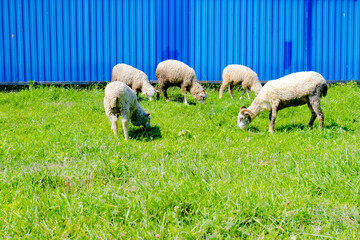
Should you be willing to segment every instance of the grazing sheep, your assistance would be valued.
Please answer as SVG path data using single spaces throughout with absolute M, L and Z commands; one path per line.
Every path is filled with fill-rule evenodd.
M 156 77 L 158 80 L 158 84 L 159 84 L 157 96 L 159 99 L 161 90 L 166 100 L 168 100 L 167 89 L 171 86 L 179 86 L 184 96 L 184 104 L 188 106 L 187 99 L 186 95 L 188 90 L 199 103 L 200 101 L 204 103 L 207 96 L 206 91 L 202 88 L 198 81 L 194 70 L 185 64 L 179 61 L 175 60 L 165 60 L 167 61 L 160 62 L 157 67 L 156 72 Z
M 312 126 L 316 117 L 318 117 L 320 129 L 323 127 L 324 117 L 320 105 L 320 100 L 322 96 L 326 96 L 327 92 L 327 85 L 325 79 L 318 72 L 301 72 L 290 74 L 279 79 L 267 82 L 261 90 L 248 109 L 245 106 L 241 107 L 238 117 L 238 125 L 241 129 L 245 129 L 247 126 L 256 116 L 265 111 L 270 111 L 270 123 L 269 130 L 272 134 L 274 130 L 274 125 L 278 110 L 280 110 L 287 107 L 296 106 L 307 104 L 311 112 L 311 118 L 308 125 Z
M 142 125 L 146 128 L 150 128 L 150 114 L 145 111 L 138 103 L 136 94 L 125 84 L 121 82 L 110 82 L 105 89 L 104 105 L 105 111 L 107 116 L 111 122 L 111 128 L 116 136 L 118 132 L 118 119 L 121 115 L 123 129 L 126 141 L 128 138 L 128 122 L 130 117 L 131 123 L 136 126 Z
M 152 100 L 154 95 L 155 95 L 156 90 L 155 89 L 150 83 L 146 74 L 143 72 L 129 65 L 125 64 L 117 64 L 117 65 L 113 67 L 112 74 L 112 82 L 115 81 L 119 81 L 124 83 L 127 85 L 138 95 L 138 91 L 140 91 L 151 100 Z
M 253 70 L 247 67 L 242 65 L 232 64 L 224 68 L 222 76 L 223 77 L 223 81 L 219 92 L 219 98 L 221 99 L 224 91 L 227 86 L 228 86 L 229 92 L 232 99 L 233 99 L 233 95 L 231 89 L 233 86 L 238 85 L 242 85 L 243 91 L 243 92 L 240 98 L 241 100 L 246 90 L 246 92 L 249 100 L 250 99 L 249 90 L 250 90 L 256 94 L 257 95 L 262 87 L 257 75 Z

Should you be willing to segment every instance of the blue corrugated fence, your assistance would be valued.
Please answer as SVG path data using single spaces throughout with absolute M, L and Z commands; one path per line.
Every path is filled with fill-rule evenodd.
M 360 80 L 360 1 L 356 0 L 0 0 L 0 83 L 28 82 L 32 80 L 36 82 L 97 82 L 110 81 L 112 66 L 118 63 L 126 63 L 144 71 L 154 81 L 156 65 L 161 61 L 168 59 L 179 59 L 195 69 L 199 80 L 221 80 L 222 69 L 229 64 L 242 64 L 250 67 L 257 72 L 261 80 L 275 79 L 292 72 L 308 70 L 318 71 L 328 80 Z

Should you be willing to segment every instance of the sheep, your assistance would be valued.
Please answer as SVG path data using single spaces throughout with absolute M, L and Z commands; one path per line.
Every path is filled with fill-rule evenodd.
M 159 63 L 156 69 L 156 76 L 159 85 L 157 90 L 158 90 L 157 96 L 158 100 L 160 96 L 160 91 L 162 92 L 166 100 L 168 101 L 167 88 L 171 86 L 179 86 L 184 96 L 184 104 L 188 106 L 186 93 L 189 91 L 195 99 L 199 102 L 205 103 L 205 100 L 207 97 L 206 91 L 202 88 L 198 81 L 194 70 L 187 65 L 179 61 L 175 60 L 167 60 Z
M 108 84 L 105 89 L 104 104 L 105 111 L 107 116 L 111 123 L 111 128 L 116 136 L 118 133 L 118 119 L 121 115 L 123 129 L 125 137 L 125 140 L 128 140 L 128 126 L 129 118 L 131 119 L 131 123 L 136 126 L 142 125 L 146 128 L 150 128 L 150 121 L 151 117 L 138 103 L 136 94 L 125 83 L 115 81 Z
M 326 97 L 327 91 L 327 85 L 323 76 L 316 72 L 308 71 L 310 72 L 299 72 L 288 75 L 276 80 L 269 81 L 264 85 L 259 93 L 252 103 L 249 108 L 242 106 L 238 115 L 238 125 L 241 129 L 245 129 L 247 126 L 256 116 L 265 111 L 271 111 L 269 116 L 270 120 L 269 132 L 273 133 L 274 129 L 274 125 L 278 110 L 280 110 L 287 107 L 296 106 L 307 104 L 311 112 L 311 118 L 308 124 L 311 128 L 317 116 L 319 120 L 319 127 L 323 129 L 324 116 L 320 106 L 320 100 L 322 96 Z
M 242 85 L 243 91 L 243 92 L 240 98 L 241 100 L 246 90 L 246 92 L 249 100 L 250 99 L 249 90 L 250 90 L 256 94 L 257 95 L 262 87 L 257 75 L 253 70 L 247 67 L 242 65 L 232 64 L 224 68 L 222 76 L 223 77 L 223 81 L 219 92 L 219 98 L 221 99 L 224 91 L 227 86 L 231 97 L 233 100 L 233 95 L 231 89 L 233 86 L 238 85 Z
M 124 83 L 127 85 L 138 95 L 138 91 L 140 91 L 151 100 L 152 100 L 154 95 L 155 95 L 156 90 L 155 89 L 150 83 L 146 74 L 143 72 L 129 65 L 125 64 L 118 64 L 113 67 L 112 74 L 112 82 L 115 81 L 119 81 Z

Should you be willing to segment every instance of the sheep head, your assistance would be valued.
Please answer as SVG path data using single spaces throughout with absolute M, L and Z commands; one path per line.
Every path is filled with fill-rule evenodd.
M 205 90 L 199 85 L 201 87 L 197 87 L 189 90 L 194 97 L 200 104 L 201 101 L 204 105 L 207 97 L 207 94 Z
M 150 122 L 151 117 L 150 113 L 145 112 L 144 118 L 144 122 L 142 124 L 145 128 L 149 128 L 151 127 Z
M 157 89 L 156 91 L 153 87 L 152 89 L 150 89 L 142 93 L 144 95 L 149 98 L 150 101 L 154 100 L 153 99 L 153 97 L 157 91 Z
M 204 105 L 207 97 L 207 95 L 205 90 L 202 90 L 199 95 L 200 96 L 200 100 L 198 100 L 198 102 L 202 102 Z
M 238 115 L 238 118 L 237 123 L 240 129 L 246 129 L 247 125 L 250 123 L 255 116 L 253 113 L 244 106 L 242 106 Z
M 148 113 L 142 109 L 138 109 L 140 108 L 136 109 L 131 117 L 131 123 L 136 126 L 140 126 L 141 125 L 145 127 L 145 128 L 149 128 L 151 127 L 150 122 L 151 117 L 150 113 Z

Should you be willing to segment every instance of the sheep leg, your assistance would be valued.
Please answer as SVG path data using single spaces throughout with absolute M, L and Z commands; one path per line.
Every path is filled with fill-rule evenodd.
M 126 114 L 123 114 L 122 117 L 122 123 L 125 139 L 126 140 L 128 140 L 128 118 Z
M 245 92 L 245 90 L 244 88 L 241 96 L 240 97 L 240 101 L 242 99 Z
M 123 127 L 124 132 L 125 140 L 128 140 L 129 138 L 129 120 L 128 122 L 127 117 L 122 116 L 121 119 L 121 120 Z
M 187 105 L 188 105 L 186 93 L 184 95 L 184 104 Z
M 161 99 L 160 98 L 160 93 L 161 89 L 159 87 L 155 89 L 158 91 L 156 92 L 157 100 Z
M 107 105 L 105 109 L 106 114 L 111 123 L 111 128 L 115 135 L 117 135 L 118 123 L 118 119 L 117 114 L 116 116 L 112 110 L 109 105 L 111 104 L 108 102 L 106 102 L 105 105 Z
M 246 94 L 247 92 L 248 99 L 250 99 L 249 91 L 250 90 L 246 89 Z
M 221 99 L 224 91 L 227 86 L 227 84 L 223 82 L 220 88 L 219 95 L 219 99 Z
M 269 132 L 272 133 L 274 132 L 274 126 L 277 115 L 277 108 L 272 108 L 271 117 L 269 128 Z
M 232 92 L 231 86 L 232 88 L 232 86 L 231 83 L 228 87 L 229 93 L 232 99 L 234 98 Z
M 163 87 L 162 92 L 166 101 L 170 101 L 169 100 L 167 93 L 167 90 L 168 89 L 164 88 Z
M 137 96 L 138 98 L 138 92 L 136 88 L 132 88 L 132 89 Z
M 184 104 L 187 105 L 188 105 L 187 98 L 187 92 L 186 88 L 182 86 L 181 89 L 182 92 L 184 97 Z
M 166 101 L 168 101 L 167 88 L 166 79 L 161 78 L 160 80 L 159 78 L 159 85 L 157 89 L 158 89 L 157 95 L 157 99 L 161 98 L 160 97 L 160 91 L 162 92 Z
M 308 125 L 310 128 L 313 124 L 317 116 L 314 110 L 313 109 L 313 108 L 310 103 L 310 102 L 307 103 L 309 110 L 310 108 L 311 114 L 311 118 L 308 124 Z
M 159 85 L 159 89 L 158 87 L 159 91 L 161 91 L 162 92 L 166 101 L 170 100 L 169 99 L 167 93 L 167 87 L 163 85 Z M 158 92 L 157 94 L 158 100 L 160 97 L 160 92 Z
M 118 119 L 116 115 L 112 114 L 109 118 L 110 118 L 111 124 L 111 128 L 116 136 L 118 133 Z
M 316 96 L 314 96 L 309 98 L 310 102 L 311 105 L 315 113 L 318 118 L 319 122 L 319 126 L 321 130 L 323 128 L 324 116 L 320 106 L 320 97 Z

